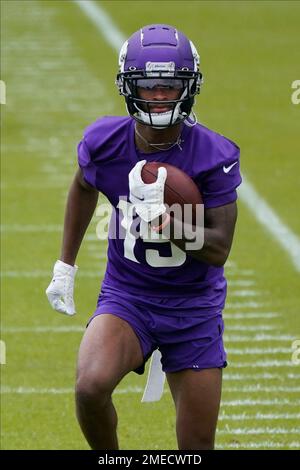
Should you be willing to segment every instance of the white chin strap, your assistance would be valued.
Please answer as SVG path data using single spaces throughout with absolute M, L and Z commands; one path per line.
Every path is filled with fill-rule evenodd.
M 142 111 L 135 103 L 135 106 L 138 112 L 137 116 L 142 122 L 155 128 L 157 125 L 157 128 L 169 127 L 169 126 L 174 124 L 180 115 L 183 119 L 186 117 L 179 113 L 181 103 L 177 103 L 175 107 L 174 112 L 171 110 L 166 112 L 156 113 L 151 113 L 151 120 L 149 113 Z M 173 118 L 172 116 L 173 113 Z

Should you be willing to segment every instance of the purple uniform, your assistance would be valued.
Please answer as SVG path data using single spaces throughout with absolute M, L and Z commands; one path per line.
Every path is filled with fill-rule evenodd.
M 179 331 L 182 338 L 182 344 L 189 344 L 193 351 L 189 356 L 181 351 L 163 355 L 164 370 L 169 371 L 179 370 L 187 367 L 202 368 L 224 366 L 225 354 L 222 343 L 223 326 L 221 312 L 225 304 L 226 284 L 223 267 L 215 267 L 192 258 L 169 241 L 151 241 L 130 237 L 130 223 L 128 235 L 108 240 L 108 262 L 100 296 L 95 314 L 112 313 L 121 317 L 131 324 L 140 339 L 145 359 L 158 346 L 163 353 L 166 347 L 170 351 L 171 345 L 180 343 Z M 87 128 L 78 148 L 79 163 L 86 181 L 106 196 L 116 211 L 116 217 L 123 220 L 129 194 L 128 174 L 139 160 L 167 162 L 183 170 L 196 182 L 202 195 L 205 208 L 218 207 L 235 201 L 237 197 L 236 188 L 241 182 L 239 167 L 239 148 L 231 141 L 199 124 L 193 127 L 182 124 L 182 150 L 177 146 L 169 150 L 144 155 L 136 149 L 134 137 L 134 120 L 130 117 L 103 117 Z

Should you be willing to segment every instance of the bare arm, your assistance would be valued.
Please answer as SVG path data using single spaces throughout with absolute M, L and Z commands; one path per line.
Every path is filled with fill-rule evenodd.
M 183 239 L 173 239 L 172 234 L 177 224 L 182 224 L 171 217 L 171 237 L 170 238 L 172 242 L 188 254 L 198 260 L 216 266 L 223 266 L 225 263 L 230 251 L 234 233 L 235 225 L 237 217 L 237 206 L 235 202 L 219 207 L 205 210 L 204 233 L 204 244 L 202 248 L 198 250 L 186 250 L 185 247 L 186 242 L 190 242 L 192 238 L 192 233 L 195 233 L 196 228 L 192 226 L 190 231 L 191 235 L 189 238 Z M 161 233 L 167 234 L 166 230 Z M 189 229 L 185 225 L 185 230 Z M 186 235 L 189 232 L 185 231 Z
M 90 222 L 97 204 L 99 192 L 84 181 L 80 168 L 78 169 L 69 191 L 66 208 L 64 224 L 64 230 L 61 255 L 60 260 L 70 265 L 74 265 L 83 237 Z

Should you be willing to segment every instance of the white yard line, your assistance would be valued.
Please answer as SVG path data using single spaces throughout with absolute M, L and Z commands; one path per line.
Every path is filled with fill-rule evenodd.
M 253 280 L 229 280 L 228 282 L 228 286 L 231 287 L 251 287 L 256 285 L 256 282 Z
M 257 334 L 252 336 L 232 335 L 225 334 L 225 337 L 226 341 L 233 342 L 247 342 L 252 343 L 250 342 L 272 341 L 292 341 L 296 339 L 296 335 L 272 335 L 261 333 L 262 334 Z
M 264 406 L 290 406 L 299 408 L 300 404 L 300 400 L 295 398 L 291 399 L 284 398 L 264 399 L 256 399 L 246 398 L 248 399 L 228 400 L 222 400 L 222 407 L 256 407 L 257 405 Z M 27 387 L 17 387 L 1 386 L 0 393 L 3 395 L 17 394 L 22 395 L 51 395 L 70 394 L 74 394 L 74 389 L 70 387 L 62 388 L 51 387 L 49 388 Z M 133 393 L 136 394 L 141 394 L 143 391 L 143 387 L 134 387 L 120 388 L 113 391 L 116 395 Z M 169 393 L 169 389 L 165 389 L 164 393 Z
M 278 385 L 272 386 L 263 386 L 259 384 L 255 385 L 250 385 L 238 387 L 239 386 L 228 387 L 224 386 L 224 392 L 233 393 L 254 393 L 258 392 L 273 393 L 297 393 L 299 396 L 300 388 L 300 387 L 293 386 L 289 387 L 277 386 Z
M 62 232 L 63 225 L 42 225 L 44 224 L 39 225 L 27 224 L 29 225 L 23 224 L 3 224 L 0 229 L 2 233 L 12 233 L 10 232 L 19 233 L 41 233 L 48 232 L 52 233 L 53 232 L 58 233 Z
M 54 326 L 20 327 L 5 327 L 0 330 L 4 334 L 11 333 L 15 334 L 22 333 L 70 333 L 77 332 L 81 333 L 86 329 L 82 326 L 79 326 L 76 325 L 72 326 Z
M 225 406 L 230 407 L 234 407 L 241 406 L 239 407 L 250 406 L 258 406 L 256 405 L 265 406 L 291 406 L 298 407 L 299 409 L 300 404 L 300 400 L 294 399 L 295 398 L 290 399 L 286 398 L 281 399 L 277 398 L 271 399 L 254 399 L 248 398 L 250 399 L 227 400 L 222 400 L 222 405 Z
M 227 352 L 231 355 L 262 355 L 287 354 L 291 354 L 292 350 L 291 348 L 284 348 L 280 347 L 270 348 L 249 348 L 249 347 L 238 349 L 229 347 Z
M 299 428 L 294 428 L 290 429 L 284 428 L 279 428 L 262 427 L 258 428 L 228 428 L 228 430 L 220 430 L 218 431 L 218 435 L 246 435 L 253 434 L 251 435 L 266 434 L 272 434 L 270 435 L 279 434 L 284 434 L 282 435 L 291 434 L 299 434 Z
M 239 189 L 239 195 L 244 204 L 246 205 L 256 219 L 272 236 L 288 255 L 296 270 L 300 273 L 300 238 L 292 232 L 292 231 L 257 192 L 252 184 L 243 175 L 243 183 Z M 111 47 L 118 53 L 126 38 L 119 28 L 108 14 L 99 4 L 89 0 L 73 0 L 81 9 L 96 27 L 100 33 Z
M 0 390 L 1 395 L 12 394 L 29 395 L 34 394 L 49 395 L 56 394 L 67 394 L 74 393 L 74 389 L 70 388 L 58 388 L 52 387 L 48 388 L 28 387 L 16 387 L 2 386 Z
M 16 387 L 2 386 L 0 390 L 0 394 L 14 394 L 29 395 L 33 394 L 50 395 L 55 394 L 53 395 L 60 394 L 74 394 L 74 389 L 70 387 L 66 388 L 60 388 L 52 387 L 48 388 L 30 387 Z M 128 387 L 126 388 L 122 388 L 114 390 L 114 394 L 140 393 L 144 392 L 142 387 Z
M 226 268 L 226 265 L 225 267 L 226 273 L 226 277 L 229 278 L 234 278 L 242 276 L 251 276 L 255 275 L 255 271 L 253 270 L 246 269 L 230 268 Z
M 242 324 L 234 325 L 230 324 L 230 325 L 227 324 L 226 330 L 227 332 L 238 331 L 243 331 L 248 332 L 253 331 L 257 332 L 258 330 L 261 331 L 278 331 L 278 327 L 277 326 L 261 324 L 259 323 L 260 324 L 252 325 L 240 325 Z M 228 318 L 227 316 L 226 319 Z
M 0 273 L 0 277 L 5 278 L 41 278 L 51 278 L 52 273 L 50 268 L 47 272 L 47 270 L 43 271 L 44 270 L 23 271 L 4 271 Z M 104 270 L 99 268 L 99 270 L 91 271 L 78 271 L 78 276 L 84 278 L 97 278 L 104 273 Z
M 14 233 L 42 233 L 46 232 L 53 233 L 61 233 L 63 230 L 63 224 L 59 225 L 50 225 L 18 224 L 2 224 L 0 228 L 1 233 L 5 234 Z M 93 246 L 98 249 L 99 248 L 99 244 L 103 244 L 104 242 L 98 238 L 96 234 L 88 233 L 84 235 L 84 240 L 92 241 L 97 242 Z M 243 284 L 246 286 L 251 284 Z
M 63 326 L 40 325 L 38 326 L 23 326 L 18 327 L 14 326 L 6 326 L 2 328 L 2 333 L 15 333 L 13 334 L 22 333 L 56 333 L 81 332 L 85 330 L 85 328 L 79 325 Z M 257 325 L 244 326 L 235 325 L 228 327 L 228 330 L 235 331 L 257 331 L 258 327 Z M 264 331 L 277 330 L 277 328 L 270 325 L 259 325 L 259 329 Z M 230 353 L 234 352 L 236 354 L 242 354 L 242 352 L 237 352 L 231 348 Z M 287 352 L 287 349 L 279 348 L 283 350 L 280 352 Z M 268 350 L 266 349 L 261 351 L 265 354 Z M 238 351 L 243 351 L 247 353 L 247 349 Z M 271 353 L 275 351 L 274 350 L 270 350 Z
M 299 399 L 276 398 L 272 399 L 250 399 L 252 398 L 233 400 L 222 400 L 222 407 L 251 406 L 255 406 L 259 405 L 264 406 L 292 406 L 299 407 L 300 403 Z M 74 388 L 70 387 L 63 388 L 51 387 L 47 388 L 31 387 L 19 387 L 1 386 L 0 393 L 3 395 L 36 395 L 34 394 L 45 395 L 72 394 L 74 393 Z M 135 394 L 140 394 L 144 391 L 142 387 L 135 386 L 135 387 L 118 388 L 114 392 L 114 394 L 119 395 L 134 393 Z M 169 393 L 169 390 L 165 388 L 164 393 Z
M 253 301 L 247 301 L 243 302 L 227 302 L 226 305 L 226 310 L 231 310 L 229 309 L 236 310 L 234 309 L 253 308 L 258 308 L 265 307 L 266 305 L 266 303 Z
M 296 367 L 291 361 L 285 360 L 261 360 L 257 361 L 253 361 L 249 362 L 237 363 L 230 361 L 230 369 L 240 369 L 244 368 L 249 369 L 264 368 L 281 368 L 286 369 L 286 367 Z M 256 376 L 256 371 L 253 379 L 254 381 Z
M 221 414 L 218 419 L 220 421 L 238 421 L 255 420 L 253 421 L 260 420 L 296 420 L 300 419 L 300 413 L 259 413 L 251 414 L 243 413 L 241 414 L 233 414 L 229 415 Z
M 243 297 L 247 298 L 252 297 L 256 297 L 264 295 L 266 296 L 266 293 L 261 291 L 245 289 L 241 289 L 239 290 L 230 290 L 229 293 L 229 297 Z
M 238 320 L 240 319 L 244 321 L 246 320 L 253 319 L 265 319 L 276 318 L 281 317 L 281 314 L 274 312 L 249 312 L 229 313 L 225 313 L 227 312 L 227 308 L 226 306 L 226 310 L 223 316 L 225 320 L 229 319 Z M 230 330 L 231 326 L 227 326 L 227 329 Z M 259 325 L 257 325 L 257 329 L 259 329 Z
M 265 372 L 261 373 L 256 373 L 254 378 L 258 381 L 259 380 L 267 381 L 272 380 L 277 380 L 285 383 L 289 380 L 294 382 L 295 380 L 300 381 L 300 374 L 294 373 L 282 374 Z M 235 382 L 236 381 L 242 381 L 244 382 L 249 381 L 253 383 L 253 374 L 239 373 L 230 373 L 226 368 L 223 374 L 223 380 L 230 382 L 231 381 Z
M 300 447 L 300 443 L 298 442 L 285 443 L 281 443 L 270 441 L 265 441 L 261 442 L 255 442 L 231 443 L 227 443 L 223 445 L 221 444 L 216 445 L 216 449 L 225 449 L 223 448 L 230 449 L 284 449 L 293 449 L 298 448 Z

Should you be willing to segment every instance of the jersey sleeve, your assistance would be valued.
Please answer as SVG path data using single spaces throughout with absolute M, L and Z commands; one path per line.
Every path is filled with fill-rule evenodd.
M 89 184 L 97 189 L 96 184 L 96 166 L 92 160 L 88 146 L 84 137 L 79 143 L 77 149 L 78 159 L 78 163 L 83 175 L 84 180 Z
M 240 172 L 239 153 L 239 149 L 237 149 L 236 153 L 229 159 L 211 170 L 204 173 L 201 178 L 200 185 L 200 189 L 203 199 L 205 208 L 210 208 L 217 207 L 234 202 L 237 198 L 237 193 L 236 188 L 240 185 L 242 180 Z

